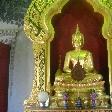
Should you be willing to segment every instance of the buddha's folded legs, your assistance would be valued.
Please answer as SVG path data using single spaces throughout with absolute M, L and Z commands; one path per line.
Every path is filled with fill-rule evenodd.
M 62 73 L 62 74 L 56 77 L 55 81 L 58 82 L 62 82 L 69 83 L 67 82 L 72 83 L 86 83 L 84 84 L 88 83 L 101 81 L 103 79 L 102 75 L 95 73 L 90 73 L 86 74 L 86 76 L 83 80 L 79 81 L 75 80 L 71 77 L 71 74 Z

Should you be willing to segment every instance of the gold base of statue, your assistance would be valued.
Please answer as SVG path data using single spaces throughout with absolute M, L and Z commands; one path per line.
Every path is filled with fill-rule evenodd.
M 70 107 L 74 107 L 76 101 L 78 97 L 80 97 L 82 101 L 84 107 L 85 106 L 91 107 L 91 103 L 89 102 L 91 102 L 90 95 L 90 90 L 95 88 L 95 90 L 98 96 L 96 99 L 96 107 L 107 107 L 109 106 L 108 102 L 109 100 L 109 96 L 104 93 L 103 90 L 104 90 L 103 85 L 104 82 L 102 81 L 96 84 L 90 85 L 86 85 L 84 86 L 80 84 L 79 87 L 76 88 L 76 85 L 75 85 L 71 87 L 68 85 L 64 87 L 62 86 L 64 85 L 59 85 L 55 84 L 55 86 L 57 86 L 55 90 L 56 90 L 56 93 L 53 99 L 54 99 L 54 101 L 58 104 L 55 104 L 57 108 L 58 107 L 63 107 L 63 93 L 66 91 L 69 95 L 69 99 L 68 104 Z

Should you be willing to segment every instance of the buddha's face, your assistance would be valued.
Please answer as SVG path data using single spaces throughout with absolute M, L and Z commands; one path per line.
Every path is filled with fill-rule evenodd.
M 82 37 L 82 36 L 79 35 L 77 38 L 76 35 L 73 39 L 72 43 L 73 45 L 73 47 L 78 48 L 80 48 L 78 49 L 82 48 L 84 41 Z

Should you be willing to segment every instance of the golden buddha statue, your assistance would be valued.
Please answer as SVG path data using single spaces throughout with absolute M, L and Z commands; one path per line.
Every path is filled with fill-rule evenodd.
M 80 81 L 80 83 L 94 82 L 97 81 L 102 80 L 102 76 L 99 74 L 95 73 L 94 67 L 93 64 L 92 54 L 89 51 L 80 49 L 83 47 L 84 41 L 84 35 L 81 33 L 80 33 L 78 25 L 75 33 L 75 34 L 72 35 L 72 44 L 75 49 L 68 52 L 66 54 L 65 58 L 63 71 L 64 71 L 63 75 L 60 75 L 56 77 L 56 81 L 66 81 L 64 82 L 68 81 L 72 83 L 76 83 L 77 82 L 77 78 L 75 81 L 71 76 L 71 72 L 73 68 L 77 65 L 77 62 L 79 62 L 82 67 L 83 69 L 84 67 L 85 74 L 85 78 Z M 70 64 L 71 62 L 73 66 L 71 70 L 70 68 Z
M 70 100 L 73 104 L 74 98 L 76 98 L 80 96 L 84 101 L 84 99 L 89 100 L 90 98 L 90 90 L 94 90 L 93 89 L 97 92 L 98 96 L 97 100 L 98 99 L 99 99 L 98 102 L 100 102 L 102 98 L 107 97 L 104 93 L 104 81 L 102 81 L 102 75 L 101 75 L 97 73 L 96 72 L 94 68 L 92 55 L 90 51 L 80 49 L 83 47 L 84 41 L 84 36 L 80 31 L 78 25 L 77 26 L 76 31 L 72 36 L 72 44 L 75 49 L 70 51 L 66 53 L 64 64 L 63 71 L 60 70 L 60 67 L 57 71 L 55 75 L 56 76 L 55 79 L 54 86 L 56 94 L 55 96 L 60 102 L 62 99 L 64 91 L 66 91 L 69 93 L 70 97 L 69 101 Z M 100 105 L 100 103 L 97 103 L 97 105 Z M 72 64 L 72 67 L 69 66 Z M 107 101 L 106 104 L 104 105 L 107 105 Z

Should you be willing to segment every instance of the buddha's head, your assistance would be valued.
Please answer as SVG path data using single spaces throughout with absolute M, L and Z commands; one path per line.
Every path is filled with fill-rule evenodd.
M 80 31 L 78 25 L 77 26 L 76 31 L 72 36 L 72 43 L 73 47 L 78 48 L 79 49 L 83 47 L 84 41 L 84 36 Z

